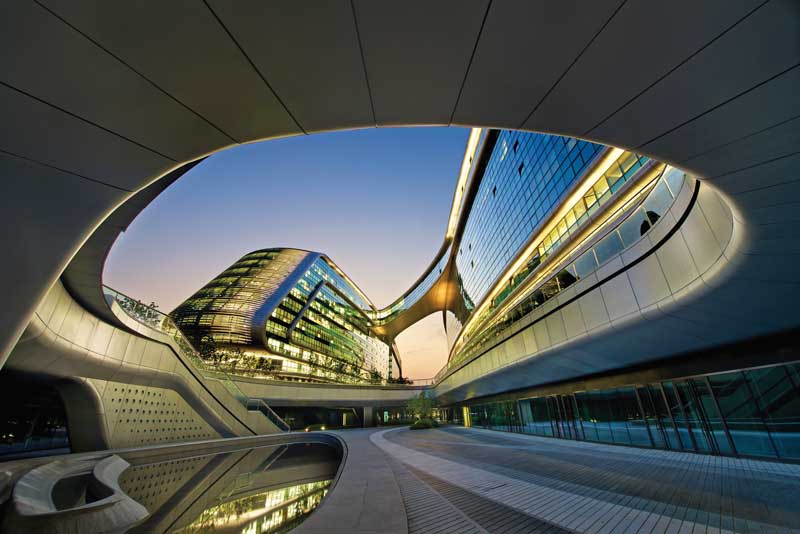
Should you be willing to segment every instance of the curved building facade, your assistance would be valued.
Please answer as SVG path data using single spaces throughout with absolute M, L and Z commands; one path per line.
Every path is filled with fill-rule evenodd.
M 508 323 L 508 305 L 528 296 L 528 312 L 591 272 L 616 252 L 628 246 L 654 224 L 664 206 L 651 211 L 650 216 L 626 226 L 624 240 L 616 233 L 601 243 L 598 255 L 591 251 L 558 273 L 554 280 L 537 289 L 545 275 L 549 276 L 554 262 L 595 240 L 650 193 L 665 170 L 665 165 L 633 152 L 562 136 L 507 130 L 472 129 L 456 188 L 444 243 L 429 267 L 416 283 L 391 305 L 376 313 L 377 330 L 391 338 L 421 318 L 435 311 L 442 312 L 450 352 L 447 364 L 440 375 L 475 354 L 475 343 L 494 334 L 501 315 Z M 673 196 L 666 184 L 658 186 L 660 203 L 669 202 Z M 668 173 L 674 189 L 678 187 L 683 175 L 675 171 Z M 521 317 L 517 306 L 511 316 Z M 631 230 L 633 224 L 639 224 L 638 231 Z
M 372 318 L 376 312 L 374 305 L 330 259 L 319 253 L 287 248 L 256 250 L 241 258 L 176 308 L 170 315 L 205 357 L 227 360 L 237 373 L 304 382 L 379 383 L 391 379 L 398 357 L 393 347 L 374 332 Z

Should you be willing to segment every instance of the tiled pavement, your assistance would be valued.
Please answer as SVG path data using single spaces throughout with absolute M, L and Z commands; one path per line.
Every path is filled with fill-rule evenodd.
M 429 485 L 421 481 L 419 477 L 399 462 L 394 460 L 388 460 L 393 471 L 401 492 L 406 511 L 409 533 L 425 533 L 456 532 L 466 534 L 485 534 L 487 531 L 471 520 L 468 516 Z
M 785 464 L 577 442 L 454 427 L 411 432 L 404 429 L 374 432 L 369 438 L 387 454 L 406 507 L 409 532 L 619 532 L 715 533 L 720 532 L 800 532 L 800 510 L 800 465 Z
M 336 485 L 317 510 L 293 534 L 340 533 L 412 533 L 447 534 L 574 532 L 667 533 L 673 534 L 733 532 L 751 533 L 800 532 L 800 465 L 758 461 L 588 443 L 455 427 L 417 431 L 364 429 L 336 432 L 346 443 L 347 455 Z

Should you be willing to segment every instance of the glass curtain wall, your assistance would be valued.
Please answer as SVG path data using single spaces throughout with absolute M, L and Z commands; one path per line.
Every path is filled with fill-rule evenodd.
M 293 249 L 266 249 L 247 254 L 175 309 L 171 315 L 178 326 L 190 339 L 206 362 L 230 373 L 263 378 L 307 382 L 364 383 L 379 384 L 391 377 L 392 348 L 374 333 L 372 318 L 376 310 L 363 294 L 328 258 L 317 253 Z M 263 336 L 257 332 L 263 327 Z
M 368 306 L 341 278 L 324 259 L 320 258 L 314 263 L 271 314 L 266 324 L 267 348 L 296 363 L 293 367 L 290 361 L 283 362 L 283 370 L 343 383 L 380 382 L 389 376 L 390 349 L 388 345 L 376 337 L 371 331 L 371 323 L 367 314 Z
M 536 133 L 503 130 L 487 138 L 489 154 L 474 201 L 470 209 L 458 250 L 453 252 L 455 259 L 455 277 L 461 303 L 448 320 L 448 337 L 452 340 L 475 305 L 489 290 L 499 274 L 524 244 L 534 230 L 563 198 L 572 185 L 582 176 L 603 150 L 604 146 L 572 138 Z
M 800 461 L 800 363 L 592 391 L 585 391 L 469 406 L 472 426 L 490 429 L 558 438 L 723 455 L 770 458 Z

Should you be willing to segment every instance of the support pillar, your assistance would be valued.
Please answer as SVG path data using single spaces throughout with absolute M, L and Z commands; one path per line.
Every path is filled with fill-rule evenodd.
M 371 427 L 375 426 L 375 423 L 373 413 L 373 406 L 363 406 L 363 412 L 362 423 L 363 427 Z

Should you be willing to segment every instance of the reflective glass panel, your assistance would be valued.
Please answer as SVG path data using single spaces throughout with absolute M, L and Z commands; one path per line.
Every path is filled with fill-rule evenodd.
M 785 458 L 800 458 L 800 394 L 796 380 L 789 372 L 796 370 L 796 366 L 778 366 L 776 367 L 746 371 L 745 373 L 750 383 L 752 392 L 756 396 L 774 445 L 780 457 Z
M 609 259 L 620 252 L 624 248 L 621 240 L 616 230 L 611 232 L 599 242 L 595 245 L 594 249 L 596 254 L 598 263 L 602 264 Z
M 671 205 L 672 201 L 672 196 L 664 181 L 659 181 L 647 198 L 643 205 L 651 222 L 654 224 L 664 215 Z
M 772 457 L 776 456 L 776 452 L 767 433 L 767 429 L 759 412 L 758 406 L 752 396 L 744 374 L 740 372 L 709 376 L 709 380 L 723 416 L 727 423 L 732 439 L 739 454 Z
M 713 398 L 704 378 L 698 378 L 689 381 L 692 393 L 697 402 L 697 406 L 704 419 L 705 429 L 708 435 L 712 450 L 726 454 L 733 454 L 725 429 L 723 422 L 718 412 Z
M 643 209 L 637 208 L 618 228 L 621 237 L 625 247 L 628 247 L 637 241 L 651 228 L 651 224 L 648 219 Z
M 578 278 L 583 278 L 593 271 L 597 267 L 597 263 L 594 254 L 593 250 L 589 250 L 578 258 L 574 263 Z

